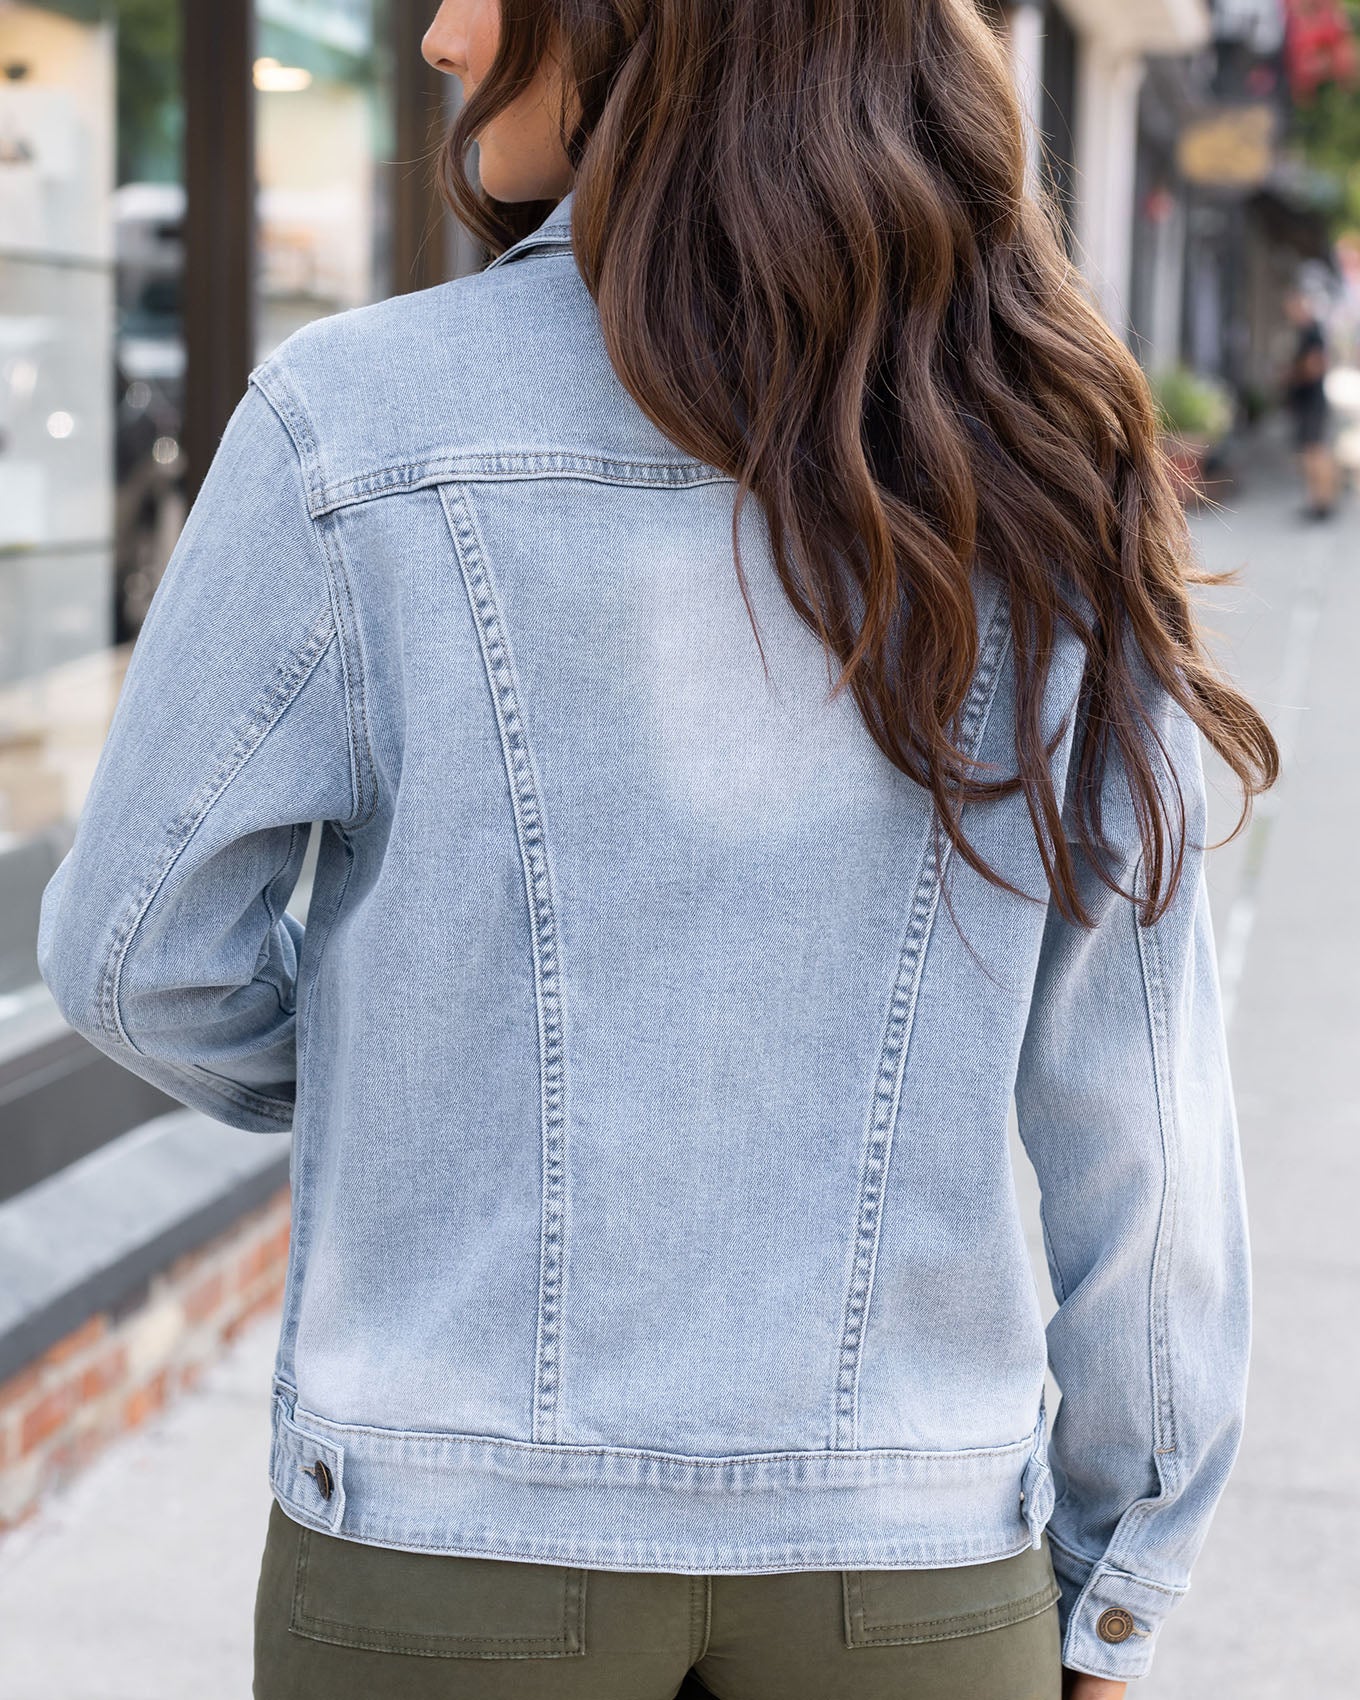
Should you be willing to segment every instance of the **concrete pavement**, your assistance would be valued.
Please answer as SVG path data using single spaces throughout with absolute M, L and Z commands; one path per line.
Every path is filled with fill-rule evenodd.
M 1356 1637 L 1360 1630 L 1360 1378 L 1356 1318 L 1360 1310 L 1360 1046 L 1360 887 L 1356 880 L 1360 826 L 1360 500 L 1353 498 L 1331 525 L 1308 528 L 1296 520 L 1293 484 L 1260 466 L 1246 499 L 1221 516 L 1201 518 L 1196 528 L 1206 566 L 1242 566 L 1243 588 L 1216 594 L 1225 653 L 1284 743 L 1285 775 L 1242 840 L 1212 859 L 1215 921 L 1231 1009 L 1230 1040 L 1249 1203 L 1254 1289 L 1252 1377 L 1243 1449 L 1185 1597 L 1165 1628 L 1154 1673 L 1135 1690 L 1139 1700 L 1276 1700 L 1295 1693 L 1313 1700 L 1350 1700 L 1360 1692 Z M 1232 825 L 1224 787 L 1217 831 Z
M 1141 1700 L 1273 1700 L 1294 1692 L 1316 1700 L 1349 1700 L 1360 1691 L 1354 1644 L 1360 1628 L 1360 1453 L 1354 1432 L 1360 1407 L 1355 1318 L 1360 1307 L 1360 1236 L 1356 1235 L 1360 1108 L 1354 1073 L 1360 1013 L 1360 892 L 1356 885 L 1360 760 L 1360 502 L 1352 501 L 1332 527 L 1307 528 L 1294 518 L 1297 494 L 1270 452 L 1252 457 L 1247 487 L 1224 513 L 1199 516 L 1194 527 L 1207 566 L 1241 566 L 1243 586 L 1212 595 L 1226 659 L 1286 740 L 1287 776 L 1247 834 L 1211 859 L 1211 886 L 1224 976 L 1251 1214 L 1257 1310 L 1251 1403 L 1242 1455 L 1186 1597 L 1163 1631 L 1155 1673 L 1130 1691 Z M 193 1394 L 118 1447 L 0 1548 L 0 1700 L 244 1700 L 250 1693 L 251 1609 L 267 1513 L 268 1381 L 278 1319 L 271 1315 L 247 1332 Z M 1219 836 L 1236 816 L 1229 786 L 1214 773 Z M 1041 1273 L 1032 1186 L 1019 1176 Z
M 67 1488 L 0 1543 L 0 1700 L 250 1700 L 253 1602 L 268 1513 L 269 1388 L 278 1314 L 269 1313 L 248 1327 L 193 1391 L 106 1452 Z

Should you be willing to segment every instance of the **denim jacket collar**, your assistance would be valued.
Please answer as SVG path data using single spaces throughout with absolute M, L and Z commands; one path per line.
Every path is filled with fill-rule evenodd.
M 542 247 L 570 249 L 573 191 L 569 190 L 562 200 L 557 203 L 540 225 L 493 258 L 483 270 L 489 270 L 519 256 L 525 252 Z

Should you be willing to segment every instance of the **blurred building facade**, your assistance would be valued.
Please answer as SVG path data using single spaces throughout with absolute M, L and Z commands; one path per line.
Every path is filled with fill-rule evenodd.
M 1031 117 L 1035 176 L 1053 186 L 1068 223 L 1070 250 L 1089 279 L 1101 309 L 1153 374 L 1181 365 L 1224 379 L 1249 406 L 1269 396 L 1277 379 L 1281 348 L 1280 298 L 1303 266 L 1329 264 L 1328 187 L 1291 159 L 1286 145 L 1292 104 L 1349 64 L 1350 36 L 1337 0 L 1134 0 L 1023 0 L 1000 14 Z

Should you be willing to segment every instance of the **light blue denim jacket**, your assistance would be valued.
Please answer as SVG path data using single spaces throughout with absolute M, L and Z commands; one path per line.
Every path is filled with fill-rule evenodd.
M 291 1250 L 273 1392 L 272 1489 L 294 1520 L 362 1542 L 580 1566 L 701 1573 L 967 1565 L 1052 1540 L 1068 1665 L 1114 1678 L 1140 1675 L 1191 1566 L 1238 1446 L 1248 1345 L 1249 1275 L 1240 1165 L 1203 872 L 1204 783 L 1194 727 L 1168 706 L 1164 729 L 1188 798 L 1192 844 L 1179 897 L 1153 929 L 1092 878 L 1090 932 L 935 855 L 926 795 L 885 760 L 778 585 L 754 501 L 740 531 L 763 661 L 730 559 L 733 480 L 663 438 L 616 379 L 569 243 L 570 198 L 480 274 L 306 325 L 256 369 L 221 443 L 138 640 L 74 840 L 41 904 L 40 969 L 70 1023 L 105 1053 L 183 1102 L 241 1130 L 293 1129 Z M 962 721 L 966 746 L 1012 772 L 1012 667 L 1005 597 L 979 575 L 980 662 Z M 1045 1337 L 1007 1154 L 1011 1098 L 1039 1178 L 1056 1311 Z M 1037 900 L 1047 889 L 1022 802 L 969 808 L 966 828 L 983 854 Z M 1055 656 L 1046 704 L 1063 786 L 1083 657 L 1069 638 Z M 325 822 L 306 927 L 288 910 L 313 821 Z M 1111 779 L 1106 825 L 1133 875 L 1138 842 L 1126 793 Z M 1063 1394 L 1051 1435 L 1041 1399 L 1047 1362 Z

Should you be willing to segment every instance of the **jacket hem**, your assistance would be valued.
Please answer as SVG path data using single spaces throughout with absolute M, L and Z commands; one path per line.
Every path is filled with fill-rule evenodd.
M 298 1405 L 291 1389 L 275 1387 L 269 1480 L 283 1511 L 302 1525 L 362 1543 L 406 1550 L 604 1569 L 699 1574 L 747 1574 L 826 1569 L 945 1568 L 1001 1560 L 1038 1545 L 1051 1505 L 1042 1413 L 1032 1433 L 1008 1445 L 959 1451 L 807 1450 L 705 1457 L 605 1446 L 536 1443 L 468 1434 L 397 1430 L 334 1422 Z

